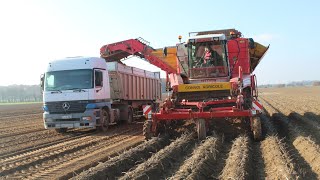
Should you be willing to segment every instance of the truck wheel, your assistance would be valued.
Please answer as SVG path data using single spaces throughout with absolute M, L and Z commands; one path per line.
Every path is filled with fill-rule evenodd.
M 197 129 L 198 139 L 200 140 L 204 140 L 206 137 L 206 126 L 205 119 L 198 119 L 197 124 Z
M 256 116 L 257 117 L 253 117 L 252 125 L 253 137 L 255 141 L 260 141 L 262 137 L 262 130 L 260 117 Z
M 130 105 L 128 108 L 128 116 L 127 123 L 129 123 L 129 124 L 133 122 L 133 109 Z
M 66 133 L 67 132 L 67 128 L 58 128 L 60 129 L 55 129 L 56 132 L 61 133 Z
M 108 129 L 108 128 L 110 121 L 110 119 L 108 111 L 105 109 L 104 110 L 103 108 L 102 113 L 101 119 L 102 118 L 100 122 L 99 130 L 104 131 L 102 132 L 106 132 Z
M 151 139 L 152 135 L 151 129 L 152 123 L 152 122 L 147 120 L 144 122 L 143 129 L 143 135 L 145 138 L 145 140 L 147 140 Z

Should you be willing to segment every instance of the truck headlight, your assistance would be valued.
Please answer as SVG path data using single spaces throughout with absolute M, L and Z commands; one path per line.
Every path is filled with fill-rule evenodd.
M 90 116 L 85 116 L 81 118 L 83 119 L 81 120 L 91 121 L 92 119 L 92 117 Z

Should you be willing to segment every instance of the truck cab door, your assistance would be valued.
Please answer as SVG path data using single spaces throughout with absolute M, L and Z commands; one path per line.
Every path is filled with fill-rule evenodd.
M 106 94 L 106 90 L 105 86 L 107 86 L 107 84 L 105 84 L 104 78 L 105 78 L 103 74 L 105 73 L 105 70 L 97 69 L 95 69 L 94 72 L 94 89 L 95 99 L 107 99 Z

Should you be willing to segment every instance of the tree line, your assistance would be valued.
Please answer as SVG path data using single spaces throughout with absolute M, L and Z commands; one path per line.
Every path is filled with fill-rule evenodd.
M 41 102 L 42 100 L 42 96 L 41 89 L 39 85 L 11 85 L 7 86 L 0 86 L 0 103 L 5 103 L 24 102 Z M 275 84 L 261 85 L 258 87 L 276 87 L 297 86 L 320 86 L 320 81 L 302 81 L 298 82 L 293 82 L 286 84 Z M 161 83 L 162 93 L 165 93 L 166 91 L 165 79 L 161 78 Z
M 316 80 L 314 81 L 298 81 L 290 82 L 286 84 L 271 84 L 259 85 L 258 87 L 264 88 L 275 87 L 280 88 L 285 87 L 289 87 L 304 86 L 320 86 L 320 81 Z
M 41 102 L 42 100 L 42 96 L 41 89 L 39 85 L 10 85 L 8 86 L 0 86 L 0 102 L 3 103 L 26 102 Z

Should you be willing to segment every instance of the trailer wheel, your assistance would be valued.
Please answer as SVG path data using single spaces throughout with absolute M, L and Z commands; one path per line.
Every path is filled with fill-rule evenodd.
M 110 119 L 108 111 L 105 109 L 102 110 L 102 114 L 101 118 L 102 118 L 100 122 L 100 126 L 98 126 L 101 131 L 105 132 L 109 129 L 108 128 L 110 121 Z
M 54 130 L 58 133 L 66 133 L 67 132 L 67 128 L 58 128 L 60 129 L 56 129 Z
M 198 139 L 200 140 L 204 140 L 206 137 L 206 126 L 205 119 L 198 119 L 197 122 L 197 129 Z
M 147 140 L 151 139 L 152 135 L 151 129 L 152 123 L 152 121 L 145 120 L 147 121 L 144 122 L 143 129 L 143 135 L 145 138 L 145 140 Z
M 133 109 L 130 105 L 128 108 L 128 116 L 127 123 L 129 123 L 129 124 L 133 122 Z
M 262 132 L 261 121 L 260 117 L 256 116 L 257 117 L 253 117 L 252 128 L 253 133 L 253 137 L 255 141 L 260 141 L 262 137 Z

